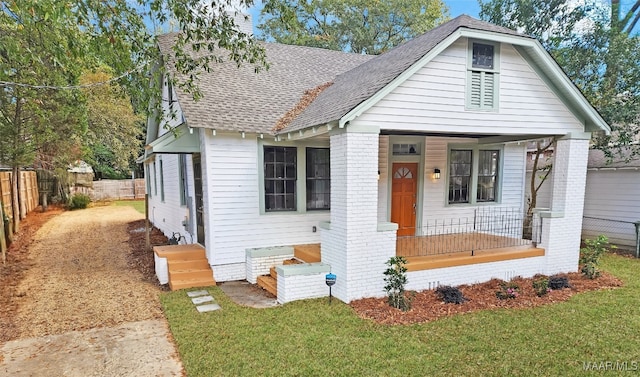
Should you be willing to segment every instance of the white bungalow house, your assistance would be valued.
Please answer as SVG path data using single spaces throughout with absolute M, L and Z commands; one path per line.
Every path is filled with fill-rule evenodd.
M 170 236 L 180 231 L 183 243 L 202 245 L 216 281 L 243 280 L 255 282 L 271 271 L 279 303 L 328 294 L 324 276 L 330 271 L 338 277 L 332 293 L 345 303 L 362 297 L 383 296 L 383 272 L 390 257 L 401 254 L 409 259 L 408 289 L 430 289 L 442 284 L 452 285 L 577 270 L 590 132 L 610 128 L 538 42 L 531 37 L 463 15 L 379 56 L 372 57 L 304 47 L 265 43 L 270 69 L 256 75 L 251 68 L 222 63 L 201 76 L 199 84 L 205 97 L 195 103 L 189 95 L 165 85 L 165 113 L 170 106 L 179 114 L 160 123 L 149 121 L 145 157 L 151 222 Z M 539 213 L 531 222 L 523 219 L 525 204 L 526 141 L 543 137 L 558 137 L 549 210 Z M 161 51 L 168 57 L 174 34 L 160 37 Z M 161 280 L 166 279 L 162 257 L 157 257 Z M 294 256 L 307 263 L 281 265 Z

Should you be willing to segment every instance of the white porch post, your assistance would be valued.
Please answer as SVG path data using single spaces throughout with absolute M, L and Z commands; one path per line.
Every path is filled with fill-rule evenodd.
M 543 223 L 542 236 L 542 247 L 546 249 L 546 273 L 550 275 L 556 273 L 577 271 L 579 255 L 586 177 L 590 133 L 582 133 L 578 134 L 570 134 L 557 141 L 553 166 L 553 182 L 550 213 L 541 213 Z
M 322 230 L 322 262 L 331 265 L 332 271 L 337 277 L 337 282 L 333 289 L 333 294 L 342 301 L 347 302 L 364 297 L 383 296 L 383 275 L 386 261 L 395 254 L 395 230 L 378 226 L 377 213 L 378 189 L 378 155 L 379 127 L 359 127 L 347 126 L 347 128 L 335 131 L 330 137 L 331 175 L 331 225 Z

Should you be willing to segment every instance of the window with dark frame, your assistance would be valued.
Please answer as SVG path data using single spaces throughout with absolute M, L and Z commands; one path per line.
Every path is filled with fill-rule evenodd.
M 187 183 L 186 160 L 186 154 L 179 154 L 179 169 L 180 191 L 180 205 L 183 206 L 187 204 L 187 199 L 188 195 L 187 190 Z
M 473 43 L 472 48 L 472 68 L 490 69 L 490 70 L 494 68 L 494 47 L 493 45 L 477 43 Z
M 449 177 L 449 203 L 468 203 L 469 201 L 472 167 L 472 150 L 451 150 L 450 158 Z
M 306 148 L 306 206 L 307 210 L 326 210 L 330 209 L 330 150 L 327 148 Z
M 294 147 L 282 147 L 264 146 L 264 174 L 265 196 L 265 211 L 296 211 L 296 185 L 297 175 L 296 171 L 297 165 L 297 149 Z
M 477 197 L 477 202 L 491 202 L 496 201 L 497 193 L 497 183 L 499 167 L 499 150 L 480 150 L 478 160 Z
M 162 159 L 160 159 L 159 162 L 159 169 L 160 181 L 161 201 L 163 202 L 165 201 L 164 182 L 163 163 Z

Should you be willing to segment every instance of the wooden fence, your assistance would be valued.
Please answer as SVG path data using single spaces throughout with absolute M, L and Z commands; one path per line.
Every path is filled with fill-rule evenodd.
M 90 196 L 93 201 L 114 200 L 144 199 L 146 191 L 146 187 L 144 178 L 139 178 L 134 180 L 130 179 L 118 180 L 105 180 L 93 181 L 90 187 L 82 185 L 71 186 L 70 190 L 72 195 L 76 193 L 82 193 Z
M 20 207 L 23 213 L 28 213 L 35 209 L 39 204 L 38 184 L 36 174 L 34 171 L 22 171 L 20 177 L 21 181 L 20 184 L 21 188 L 20 193 Z M 12 191 L 11 180 L 12 172 L 0 172 L 0 200 L 4 208 L 4 212 L 9 218 L 13 218 L 14 216 L 12 204 Z

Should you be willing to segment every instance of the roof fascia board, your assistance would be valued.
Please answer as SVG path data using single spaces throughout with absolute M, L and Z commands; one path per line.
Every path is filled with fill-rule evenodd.
M 423 67 L 436 56 L 438 55 L 458 39 L 462 36 L 462 29 L 458 29 L 443 40 L 420 59 L 372 96 L 358 105 L 342 117 L 338 122 L 339 127 L 343 127 L 349 122 L 359 116 L 378 102 Z
M 148 145 L 151 147 L 151 153 L 200 153 L 200 144 L 199 131 L 191 129 L 184 123 L 170 132 L 168 132 Z

